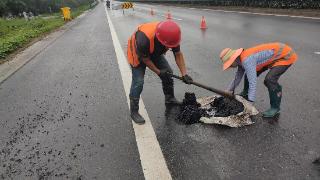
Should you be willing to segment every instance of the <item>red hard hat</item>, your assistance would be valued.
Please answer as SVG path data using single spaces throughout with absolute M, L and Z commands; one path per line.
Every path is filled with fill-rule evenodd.
M 179 26 L 174 21 L 170 20 L 165 20 L 167 21 L 163 21 L 158 24 L 156 30 L 156 36 L 159 41 L 165 46 L 171 48 L 176 47 L 180 44 L 181 36 L 181 31 Z

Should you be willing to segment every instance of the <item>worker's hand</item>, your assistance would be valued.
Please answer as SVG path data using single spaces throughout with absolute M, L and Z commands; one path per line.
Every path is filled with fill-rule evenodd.
M 167 69 L 161 69 L 159 75 L 159 77 L 163 80 L 171 78 L 170 77 L 171 72 Z
M 243 102 L 250 103 L 252 106 L 254 103 L 254 101 L 251 101 L 245 98 L 240 95 L 236 94 L 235 97 L 236 100 L 240 102 L 245 103 Z
M 255 102 L 249 101 L 245 99 L 241 96 L 237 95 L 235 95 L 235 99 L 240 102 L 244 105 L 247 112 L 252 115 L 256 115 L 260 112 L 255 108 L 254 103 Z
M 254 101 L 252 101 L 248 100 L 248 101 L 250 104 L 250 105 L 254 106 Z
M 240 92 L 242 93 L 238 94 L 240 96 L 246 99 L 247 101 L 248 99 L 248 94 Z
M 233 95 L 235 95 L 234 92 L 235 91 L 226 90 L 224 91 Z
M 193 79 L 187 74 L 182 77 L 183 82 L 187 84 L 191 84 L 193 81 Z

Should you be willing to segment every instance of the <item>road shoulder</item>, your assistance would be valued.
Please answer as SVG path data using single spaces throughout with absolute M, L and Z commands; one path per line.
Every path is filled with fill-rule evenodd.
M 30 43 L 29 42 L 29 47 L 25 48 L 25 49 L 13 54 L 12 56 L 7 58 L 4 63 L 0 64 L 0 84 L 22 67 L 31 60 L 41 53 L 73 26 L 81 21 L 89 11 L 85 11 L 84 13 L 72 21 L 64 25 L 53 32 L 45 36 L 38 38 L 37 38 Z

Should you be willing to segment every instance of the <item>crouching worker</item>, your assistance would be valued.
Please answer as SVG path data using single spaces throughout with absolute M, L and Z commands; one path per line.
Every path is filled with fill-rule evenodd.
M 238 67 L 234 80 L 231 83 L 229 87 L 229 91 L 234 92 L 235 89 L 239 84 L 244 74 L 245 75 L 244 82 L 244 86 L 243 91 L 239 94 L 243 97 L 252 102 L 254 102 L 256 97 L 256 91 L 257 77 L 263 72 L 270 69 L 265 78 L 264 83 L 267 88 L 268 88 L 271 108 L 263 112 L 263 117 L 273 117 L 280 112 L 280 106 L 282 95 L 282 86 L 278 82 L 278 80 L 283 73 L 298 59 L 297 55 L 293 49 L 287 45 L 279 42 L 263 44 L 257 46 L 246 49 L 241 48 L 236 50 L 233 50 L 229 48 L 224 49 L 220 54 L 220 58 L 223 63 L 223 71 L 233 66 L 233 68 Z
M 130 98 L 130 112 L 131 117 L 135 123 L 141 124 L 146 123 L 144 119 L 139 113 L 139 104 L 140 94 L 142 93 L 144 82 L 144 78 L 146 66 L 159 76 L 162 81 L 162 87 L 165 98 L 165 103 L 168 104 L 180 105 L 182 102 L 177 101 L 174 95 L 174 87 L 173 80 L 169 73 L 173 72 L 164 55 L 170 48 L 174 55 L 176 63 L 181 73 L 183 80 L 186 84 L 190 84 L 192 82 L 192 78 L 186 74 L 186 70 L 184 58 L 182 52 L 180 52 L 180 46 L 181 34 L 180 27 L 174 22 L 170 20 L 161 22 L 155 22 L 143 24 L 139 26 L 136 32 L 132 35 L 128 41 L 127 57 L 131 66 L 132 74 L 132 82 L 129 96 Z

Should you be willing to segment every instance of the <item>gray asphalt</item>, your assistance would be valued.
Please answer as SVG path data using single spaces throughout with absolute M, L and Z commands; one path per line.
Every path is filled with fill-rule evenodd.
M 319 56 L 313 53 L 320 50 L 320 21 L 316 20 L 281 17 L 207 11 L 202 10 L 138 4 L 134 12 L 126 9 L 124 17 L 121 11 L 114 11 L 112 19 L 115 25 L 120 40 L 125 50 L 127 39 L 139 23 L 166 19 L 162 16 L 169 10 L 174 18 L 181 19 L 176 21 L 182 28 L 182 40 L 181 49 L 184 54 L 189 73 L 195 80 L 224 90 L 235 75 L 233 71 L 222 72 L 219 60 L 219 53 L 223 48 L 228 47 L 236 48 L 253 46 L 260 43 L 278 41 L 287 43 L 295 49 L 299 56 L 299 60 L 280 80 L 284 90 L 284 95 L 281 114 L 278 118 L 271 120 L 262 119 L 260 115 L 254 119 L 254 125 L 238 129 L 234 129 L 217 126 L 197 124 L 193 125 L 182 125 L 174 120 L 178 112 L 178 108 L 166 107 L 164 106 L 160 80 L 150 71 L 146 74 L 145 85 L 142 96 L 167 163 L 174 179 L 320 179 L 320 173 L 312 162 L 320 154 L 320 120 L 320 96 L 318 92 L 320 79 L 319 72 L 320 65 Z M 262 111 L 269 107 L 269 102 L 267 90 L 263 85 L 264 75 L 259 80 L 256 107 Z M 176 87 L 176 96 L 181 100 L 186 91 L 195 92 L 198 97 L 213 95 L 209 92 L 175 81 Z M 208 28 L 205 32 L 200 30 L 200 24 L 201 16 L 205 16 Z M 175 73 L 179 73 L 171 53 L 167 53 L 168 60 L 174 69 Z M 152 17 L 150 13 L 151 6 L 157 15 Z M 240 93 L 242 85 L 237 89 Z
M 110 32 L 106 19 L 104 8 L 99 6 L 82 18 L 49 47 L 21 69 L 0 85 L 0 179 L 133 179 L 144 179 L 136 143 L 130 117 L 125 112 L 129 111 L 115 55 Z
M 311 163 L 320 153 L 320 97 L 318 93 L 320 78 L 318 69 L 320 56 L 313 53 L 320 50 L 320 21 L 282 17 L 276 17 L 186 9 L 161 6 L 154 6 L 156 13 L 165 12 L 170 9 L 174 17 L 182 19 L 177 21 L 182 29 L 183 36 L 181 48 L 185 56 L 189 74 L 196 80 L 220 89 L 225 89 L 234 76 L 232 71 L 222 72 L 218 57 L 220 50 L 226 47 L 247 47 L 264 42 L 281 41 L 290 44 L 299 54 L 299 60 L 280 80 L 284 90 L 284 96 L 280 118 L 273 120 L 266 120 L 258 116 L 254 118 L 255 125 L 237 129 L 202 124 L 184 125 L 176 121 L 175 117 L 180 109 L 176 107 L 165 107 L 159 77 L 147 70 L 142 97 L 173 179 L 320 179 L 320 168 Z M 122 82 L 103 6 L 101 4 L 72 27 L 52 45 L 4 82 L 0 86 L 0 179 L 68 179 L 143 179 L 143 175 Z M 164 17 L 157 15 L 152 18 L 149 14 L 150 5 L 138 4 L 134 11 L 126 10 L 124 15 L 119 11 L 109 12 L 120 41 L 125 51 L 127 40 L 138 24 L 155 20 L 163 20 Z M 213 95 L 209 92 L 175 81 L 176 95 L 181 100 L 186 91 L 195 92 L 198 97 Z M 255 104 L 260 111 L 268 108 L 268 98 L 266 89 L 263 85 L 263 77 L 259 77 L 258 98 Z M 206 17 L 208 29 L 204 32 L 199 29 L 201 15 Z M 167 57 L 175 72 L 179 73 L 169 52 Z

